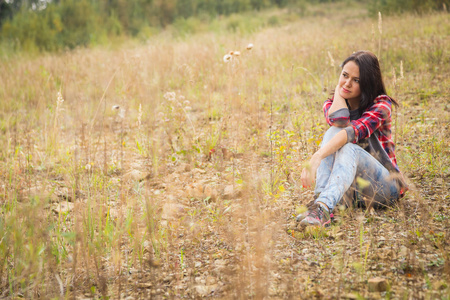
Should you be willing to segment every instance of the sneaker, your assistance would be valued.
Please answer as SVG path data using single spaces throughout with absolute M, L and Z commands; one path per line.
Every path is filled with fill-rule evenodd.
M 307 210 L 304 212 L 296 216 L 296 221 L 299 222 L 305 218 L 307 217 L 309 209 L 310 209 L 317 204 L 315 202 L 317 198 L 316 195 L 313 200 L 310 201 L 305 205 Z
M 315 204 L 308 209 L 308 211 L 302 214 L 298 215 L 296 219 L 300 222 L 300 225 L 309 226 L 307 225 L 325 226 L 323 227 L 328 226 L 331 222 L 332 214 L 331 214 L 324 208 L 320 205 L 319 204 Z

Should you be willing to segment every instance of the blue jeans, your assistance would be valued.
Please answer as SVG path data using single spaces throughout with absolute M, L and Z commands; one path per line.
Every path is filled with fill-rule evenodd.
M 344 204 L 348 206 L 350 201 L 358 205 L 380 207 L 391 205 L 399 198 L 399 190 L 397 182 L 386 168 L 376 159 L 361 147 L 355 144 L 348 143 L 333 154 L 323 159 L 317 171 L 316 178 L 315 194 L 317 198 L 315 202 L 319 201 L 327 205 L 331 212 L 342 199 Z M 325 144 L 340 131 L 344 129 L 332 126 L 326 132 L 321 143 L 321 147 Z

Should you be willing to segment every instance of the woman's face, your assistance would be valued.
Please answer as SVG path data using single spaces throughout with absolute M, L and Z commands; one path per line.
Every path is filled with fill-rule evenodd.
M 353 61 L 348 61 L 343 67 L 339 80 L 339 92 L 340 96 L 341 96 L 349 101 L 360 101 L 361 97 L 361 92 L 359 82 L 359 78 L 360 74 L 358 65 Z

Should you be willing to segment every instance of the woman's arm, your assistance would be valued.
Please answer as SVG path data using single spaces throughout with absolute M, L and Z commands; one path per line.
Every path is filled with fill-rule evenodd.
M 384 95 L 380 95 L 374 100 L 374 104 L 362 114 L 362 115 L 359 119 L 351 121 L 351 126 L 353 129 L 355 134 L 351 140 L 349 137 L 349 142 L 356 143 L 359 141 L 371 136 L 372 134 L 382 126 L 388 126 L 390 129 L 391 117 L 391 112 L 392 104 L 391 100 L 388 96 Z
M 338 110 L 344 108 L 348 108 L 344 98 L 339 94 L 339 85 L 337 85 L 335 89 L 334 95 L 333 102 L 328 112 L 329 115 Z
M 315 180 L 316 172 L 320 164 L 322 159 L 334 153 L 347 143 L 347 132 L 344 130 L 342 130 L 334 136 L 329 142 L 322 147 L 316 152 L 314 153 L 309 162 L 302 171 L 301 177 L 302 185 L 306 187 L 312 186 Z
M 339 127 L 343 128 L 349 125 L 350 119 L 350 113 L 346 103 L 345 99 L 339 95 L 339 88 L 340 87 L 336 86 L 334 95 L 332 99 L 326 100 L 323 107 L 324 115 L 326 122 L 331 126 Z

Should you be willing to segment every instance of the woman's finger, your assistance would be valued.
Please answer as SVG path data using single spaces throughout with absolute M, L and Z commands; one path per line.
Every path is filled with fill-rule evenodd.
M 305 187 L 309 187 L 310 183 L 309 185 L 309 173 L 307 169 L 305 167 L 302 171 L 301 179 L 302 183 L 302 186 Z

